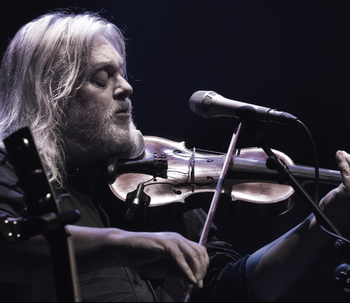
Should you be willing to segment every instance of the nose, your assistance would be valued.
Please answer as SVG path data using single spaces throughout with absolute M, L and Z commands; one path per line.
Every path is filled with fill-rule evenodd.
M 118 83 L 118 84 L 114 91 L 113 98 L 116 100 L 124 100 L 130 97 L 133 91 L 133 89 L 131 85 L 121 76 L 119 76 Z

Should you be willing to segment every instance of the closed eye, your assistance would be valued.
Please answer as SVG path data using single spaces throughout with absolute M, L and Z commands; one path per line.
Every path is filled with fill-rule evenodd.
M 107 72 L 108 71 L 101 70 L 99 71 L 93 75 L 91 81 L 100 87 L 104 87 L 108 84 L 109 76 Z

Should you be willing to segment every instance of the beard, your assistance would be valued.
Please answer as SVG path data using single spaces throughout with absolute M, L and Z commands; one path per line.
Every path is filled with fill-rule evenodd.
M 137 149 L 137 139 L 139 132 L 136 128 L 131 116 L 131 104 L 130 100 L 125 101 L 116 101 L 106 114 L 96 106 L 89 108 L 84 107 L 84 104 L 77 102 L 71 107 L 67 119 L 67 125 L 63 132 L 64 150 L 68 162 L 77 165 L 90 162 L 95 162 L 105 160 L 110 156 L 119 155 L 130 153 Z M 115 114 L 121 111 L 129 113 L 129 115 L 121 115 Z

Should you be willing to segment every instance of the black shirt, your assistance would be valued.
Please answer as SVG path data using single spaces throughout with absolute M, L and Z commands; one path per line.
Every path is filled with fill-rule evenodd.
M 81 218 L 76 224 L 80 226 L 85 226 L 101 228 L 112 227 L 136 231 L 140 230 L 149 231 L 170 231 L 177 232 L 198 243 L 206 216 L 204 211 L 200 209 L 188 211 L 180 218 L 169 218 L 155 222 L 130 221 L 124 218 L 126 206 L 109 191 L 107 183 L 100 177 L 96 178 L 96 186 L 92 187 L 88 185 L 83 174 L 79 170 L 71 172 L 63 188 L 54 188 L 59 199 L 59 205 L 61 212 L 78 209 L 81 214 Z M 87 302 L 92 301 L 97 302 L 110 301 L 138 301 L 147 302 L 162 301 L 166 302 L 173 301 L 182 301 L 188 285 L 180 279 L 172 278 L 153 280 L 140 276 L 135 270 L 124 267 L 110 267 L 79 276 L 79 283 L 82 300 Z M 210 265 L 202 290 L 193 290 L 191 298 L 194 301 L 246 301 L 251 299 L 248 290 L 245 273 L 245 264 L 248 256 L 241 258 L 228 243 L 219 241 L 214 237 L 215 229 L 213 225 L 209 240 L 206 245 L 207 250 L 210 257 Z M 25 206 L 25 199 L 22 190 L 17 186 L 12 186 L 18 181 L 12 166 L 7 162 L 0 169 L 0 214 L 6 214 L 12 217 L 18 217 Z M 53 285 L 33 285 L 32 301 L 55 301 L 55 289 Z M 0 162 L 4 158 L 4 154 L 0 154 Z

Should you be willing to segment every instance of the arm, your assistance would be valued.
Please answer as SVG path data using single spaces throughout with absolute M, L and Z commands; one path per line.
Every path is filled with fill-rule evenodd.
M 321 229 L 318 225 L 313 215 L 311 215 L 299 225 L 275 241 L 259 250 L 250 256 L 247 262 L 247 276 L 253 297 L 258 301 L 271 301 L 275 300 L 296 281 L 311 262 L 317 253 L 330 239 Z M 343 178 L 343 183 L 337 188 L 328 193 L 321 201 L 320 206 L 327 216 L 333 222 L 339 227 L 347 222 L 350 209 L 350 155 L 344 152 L 338 151 L 336 157 L 341 174 Z
M 152 278 L 158 278 L 166 276 L 179 276 L 201 287 L 209 261 L 205 248 L 174 233 L 135 233 L 113 228 L 95 228 L 75 226 L 66 226 L 72 236 L 76 255 L 78 271 L 81 274 L 108 266 L 125 266 L 137 269 L 140 273 Z M 20 243 L 2 243 L 0 250 L 0 280 L 19 283 L 53 283 L 53 276 L 51 260 L 48 246 L 45 239 L 40 235 L 27 241 Z

